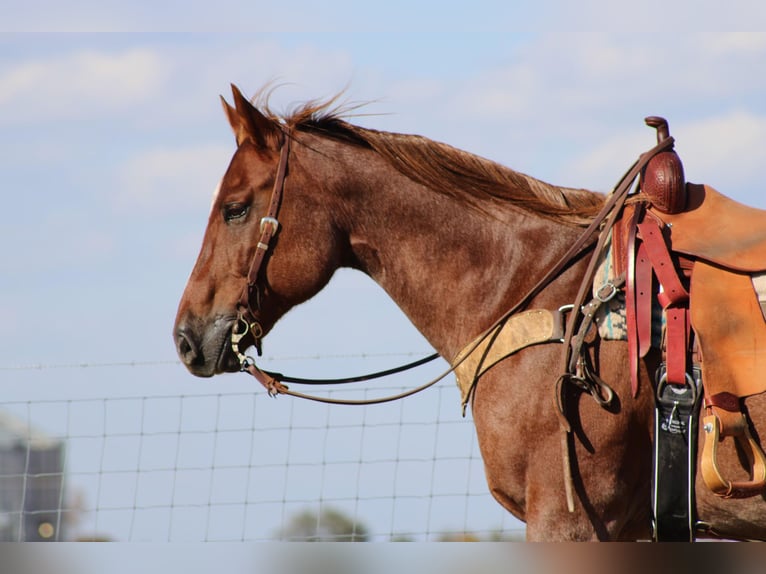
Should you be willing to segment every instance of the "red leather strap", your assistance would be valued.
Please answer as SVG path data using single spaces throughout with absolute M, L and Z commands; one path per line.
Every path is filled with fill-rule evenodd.
M 733 394 L 728 392 L 721 392 L 711 395 L 705 394 L 704 401 L 706 407 L 714 407 L 712 406 L 732 412 L 741 412 L 740 398 Z
M 689 308 L 669 307 L 666 311 L 666 368 L 667 382 L 672 384 L 685 385 L 688 368 L 688 316 Z
M 642 242 L 637 249 L 636 260 L 636 318 L 638 342 L 638 356 L 641 358 L 645 357 L 651 347 L 652 331 L 652 317 L 653 275 L 652 265 L 645 246 Z
M 645 356 L 651 345 L 651 328 L 652 282 L 653 276 L 650 262 L 643 244 L 637 241 L 638 222 L 644 216 L 644 205 L 637 205 L 628 226 L 627 264 L 626 281 L 626 318 L 628 334 L 628 348 L 632 395 L 636 397 L 638 390 L 638 369 L 639 359 Z
M 685 386 L 689 354 L 689 294 L 684 286 L 670 253 L 667 240 L 657 221 L 649 215 L 637 224 L 640 237 L 655 274 L 662 288 L 658 298 L 665 310 L 666 318 L 666 327 L 665 331 L 667 382 Z
M 652 216 L 646 216 L 638 225 L 640 237 L 645 245 L 655 273 L 664 290 L 660 300 L 664 307 L 683 304 L 688 301 L 689 294 L 683 285 L 670 254 L 667 241 L 657 221 Z

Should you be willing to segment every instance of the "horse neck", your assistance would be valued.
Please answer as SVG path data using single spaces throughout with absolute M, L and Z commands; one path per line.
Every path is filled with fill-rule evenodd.
M 494 202 L 485 213 L 459 200 L 423 187 L 406 178 L 372 152 L 357 149 L 356 154 L 367 154 L 361 162 L 359 157 L 345 158 L 342 169 L 335 165 L 336 185 L 333 194 L 350 249 L 346 265 L 364 271 L 387 292 L 429 342 L 444 356 L 452 357 L 466 344 L 489 326 L 525 294 L 568 248 L 580 232 L 578 228 L 534 215 L 515 207 Z M 569 270 L 568 275 L 541 294 L 533 304 L 555 308 L 570 302 L 576 289 L 578 272 Z

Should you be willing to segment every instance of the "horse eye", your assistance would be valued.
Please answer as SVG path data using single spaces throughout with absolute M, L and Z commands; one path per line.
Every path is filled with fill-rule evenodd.
M 248 213 L 249 209 L 249 205 L 245 203 L 231 203 L 224 206 L 222 210 L 224 219 L 227 221 L 231 221 L 242 218 Z

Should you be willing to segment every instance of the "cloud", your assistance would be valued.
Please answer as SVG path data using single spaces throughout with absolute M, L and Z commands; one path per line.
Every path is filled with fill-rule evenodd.
M 691 103 L 716 102 L 723 98 L 741 98 L 744 76 L 749 89 L 766 87 L 766 78 L 752 76 L 752 70 L 766 58 L 766 34 L 701 34 L 665 35 L 628 37 L 612 34 L 569 33 L 537 36 L 519 49 L 507 63 L 479 74 L 459 91 L 456 97 L 466 106 L 471 106 L 478 117 L 523 121 L 536 111 L 547 111 L 556 119 L 576 123 L 580 114 L 626 109 L 628 104 L 668 103 L 678 106 Z
M 684 160 L 685 169 L 690 180 L 710 184 L 726 193 L 747 195 L 751 200 L 765 206 L 760 185 L 763 167 L 766 163 L 766 147 L 763 142 L 766 141 L 766 113 L 760 115 L 744 110 L 734 110 L 723 115 L 701 119 L 700 121 L 679 125 L 677 130 L 678 150 Z M 753 182 L 759 182 L 758 188 L 753 189 Z
M 685 173 L 688 180 L 712 185 L 723 192 L 734 196 L 741 201 L 763 204 L 759 189 L 748 189 L 754 182 L 759 181 L 763 166 L 766 162 L 766 147 L 762 146 L 766 138 L 766 116 L 742 110 L 736 110 L 691 121 L 671 124 L 671 134 L 676 138 L 676 148 L 684 164 Z M 615 184 L 617 179 L 642 152 L 650 148 L 655 142 L 646 129 L 639 128 L 634 132 L 619 134 L 607 139 L 601 144 L 577 156 L 565 169 L 571 174 L 574 181 L 585 181 L 584 185 L 607 191 Z
M 235 148 L 233 141 L 231 145 L 203 143 L 181 147 L 158 147 L 139 152 L 124 163 L 118 170 L 118 182 L 119 192 L 115 198 L 119 207 L 142 211 L 151 210 L 156 213 L 167 213 L 172 211 L 195 210 L 206 210 L 209 206 L 216 184 L 221 179 Z
M 37 123 L 54 119 L 82 119 L 108 111 L 119 110 L 146 100 L 154 94 L 162 83 L 166 65 L 160 55 L 152 50 L 138 47 L 114 52 L 91 50 L 80 50 L 46 58 L 26 59 L 0 70 L 0 123 Z
M 723 34 L 711 35 L 707 44 L 707 50 L 711 53 L 725 55 L 744 56 L 752 54 L 758 55 L 766 52 L 766 34 L 755 32 L 732 32 Z

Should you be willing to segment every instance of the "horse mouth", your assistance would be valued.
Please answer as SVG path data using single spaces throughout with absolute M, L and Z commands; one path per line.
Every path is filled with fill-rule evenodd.
M 237 372 L 241 368 L 239 359 L 232 348 L 231 335 L 232 325 L 222 343 L 218 355 L 218 359 L 215 365 L 215 374 L 230 372 Z
M 191 374 L 201 377 L 208 377 L 227 372 L 236 372 L 240 370 L 240 362 L 232 347 L 232 332 L 235 322 L 233 318 L 220 317 L 207 329 L 195 328 L 187 323 L 176 328 L 176 343 L 179 356 Z

